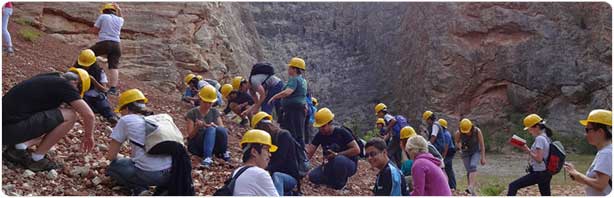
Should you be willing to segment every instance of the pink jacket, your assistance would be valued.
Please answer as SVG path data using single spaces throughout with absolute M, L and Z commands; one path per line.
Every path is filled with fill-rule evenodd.
M 411 169 L 412 173 L 413 185 L 413 191 L 411 192 L 411 196 L 451 196 L 451 191 L 448 185 L 447 178 L 444 172 L 440 167 L 441 161 L 429 153 L 422 153 L 417 155 L 415 159 Z

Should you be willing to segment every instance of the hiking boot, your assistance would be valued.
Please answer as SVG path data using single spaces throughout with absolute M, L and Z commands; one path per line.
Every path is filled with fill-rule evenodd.
M 110 87 L 107 93 L 113 95 L 117 96 L 119 95 L 118 90 L 116 87 Z
M 214 161 L 210 158 L 212 157 L 208 157 L 204 159 L 201 163 L 201 167 L 206 168 L 210 168 L 210 167 L 213 162 Z
M 244 118 L 243 118 L 240 123 L 241 126 L 247 126 L 248 122 L 248 120 Z
M 223 154 L 222 158 L 224 161 L 229 162 L 231 159 L 230 153 L 231 152 L 227 151 Z
M 60 168 L 60 166 L 54 162 L 44 157 L 44 158 L 38 161 L 34 161 L 34 160 L 30 158 L 28 161 L 27 166 L 27 168 L 35 172 L 42 171 L 47 171 Z
M 14 149 L 14 145 L 9 145 L 7 149 L 3 152 L 3 158 L 7 160 L 7 161 L 17 165 L 23 166 L 25 167 L 27 163 L 28 159 L 28 152 L 25 150 Z

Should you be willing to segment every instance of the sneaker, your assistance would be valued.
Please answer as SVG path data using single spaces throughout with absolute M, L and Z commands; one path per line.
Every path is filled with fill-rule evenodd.
M 213 162 L 214 161 L 210 158 L 212 157 L 208 157 L 204 159 L 201 163 L 201 167 L 206 168 L 210 168 L 210 167 Z
M 240 123 L 241 126 L 247 126 L 248 122 L 248 120 L 244 118 L 243 118 Z
M 27 168 L 35 172 L 42 171 L 47 171 L 60 168 L 60 166 L 54 162 L 50 160 L 46 157 L 44 157 L 44 158 L 38 161 L 35 161 L 30 158 L 28 161 Z
M 224 161 L 229 162 L 231 159 L 230 153 L 231 152 L 227 151 L 223 154 L 223 157 L 222 157 Z
M 110 87 L 107 93 L 113 95 L 117 96 L 118 94 L 118 89 L 115 87 Z
M 472 196 L 476 196 L 476 194 L 474 190 L 470 188 L 469 188 L 465 190 L 466 193 L 471 195 Z
M 3 158 L 12 163 L 18 165 L 25 166 L 27 165 L 28 157 L 28 152 L 25 150 L 14 149 L 14 145 L 9 145 L 7 149 L 3 152 Z

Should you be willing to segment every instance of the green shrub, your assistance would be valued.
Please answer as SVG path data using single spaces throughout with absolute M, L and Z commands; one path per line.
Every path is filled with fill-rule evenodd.
M 32 26 L 34 23 L 31 19 L 22 17 L 18 18 L 17 18 L 13 21 L 16 23 L 22 25 L 27 25 Z
M 480 189 L 481 195 L 490 196 L 499 196 L 504 190 L 506 188 L 498 184 L 492 184 L 485 186 Z
M 33 28 L 27 27 L 25 28 L 24 28 L 19 31 L 19 35 L 25 40 L 30 42 L 34 42 L 36 40 L 41 36 L 39 32 Z

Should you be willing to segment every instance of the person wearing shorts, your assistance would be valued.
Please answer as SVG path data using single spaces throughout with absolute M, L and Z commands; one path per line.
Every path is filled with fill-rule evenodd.
M 108 66 L 110 73 L 110 87 L 108 93 L 115 95 L 119 94 L 117 88 L 118 82 L 118 73 L 119 61 L 121 56 L 120 39 L 120 35 L 124 20 L 122 16 L 121 10 L 117 4 L 113 3 L 109 3 L 104 5 L 101 10 L 101 14 L 97 19 L 94 25 L 94 31 L 98 31 L 98 42 L 90 48 L 97 56 L 106 55 L 108 62 Z
M 85 70 L 72 68 L 68 73 L 51 73 L 41 74 L 21 82 L 10 89 L 2 98 L 3 111 L 2 124 L 2 143 L 8 147 L 3 152 L 3 158 L 14 164 L 23 166 L 33 171 L 44 171 L 59 168 L 58 164 L 46 158 L 45 154 L 72 129 L 78 117 L 82 117 L 84 132 L 81 141 L 83 150 L 87 152 L 93 147 L 94 114 L 82 97 L 85 90 L 89 89 L 90 83 L 88 74 Z M 37 145 L 36 149 L 28 158 L 27 148 L 32 145 Z M 69 107 L 61 107 L 65 102 Z
M 477 167 L 479 162 L 482 166 L 486 164 L 485 153 L 485 148 L 483 136 L 481 130 L 477 127 L 473 125 L 469 119 L 461 119 L 459 130 L 455 133 L 454 138 L 458 148 L 460 148 L 461 153 L 464 165 L 467 172 L 468 187 L 465 191 L 473 196 L 476 196 L 476 191 L 475 193 L 476 185 Z

